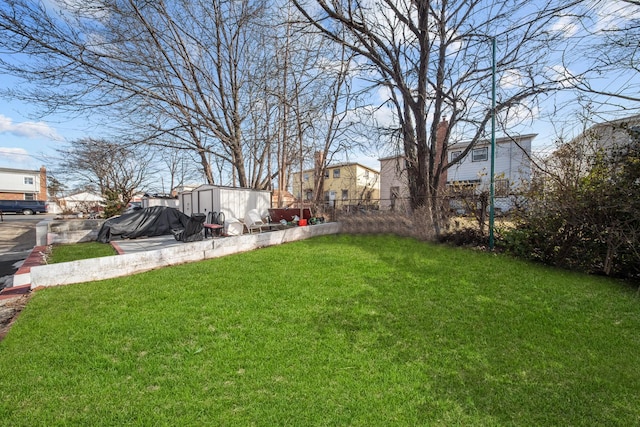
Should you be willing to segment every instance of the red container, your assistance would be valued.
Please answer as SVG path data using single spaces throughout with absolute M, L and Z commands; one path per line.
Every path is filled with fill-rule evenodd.
M 307 226 L 307 219 L 300 219 L 298 222 L 298 226 Z

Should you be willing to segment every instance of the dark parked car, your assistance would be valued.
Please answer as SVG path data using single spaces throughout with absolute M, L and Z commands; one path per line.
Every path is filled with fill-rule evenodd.
M 40 213 L 47 213 L 47 207 L 46 202 L 42 201 L 28 200 L 0 200 L 0 210 L 3 213 L 21 213 L 25 215 L 30 215 Z

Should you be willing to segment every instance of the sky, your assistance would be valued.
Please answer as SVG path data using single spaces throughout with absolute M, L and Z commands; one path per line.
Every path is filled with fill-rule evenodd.
M 16 100 L 0 99 L 0 167 L 37 170 L 43 165 L 49 169 L 55 167 L 56 149 L 73 140 L 85 137 L 94 137 L 99 130 L 80 119 L 70 119 L 60 116 L 51 116 L 39 118 L 35 107 Z M 549 150 L 557 136 L 559 125 L 542 119 L 543 114 L 574 96 L 569 94 L 561 94 L 554 98 L 546 100 L 537 111 L 538 117 L 532 121 L 526 121 L 518 127 L 517 131 L 522 134 L 533 133 L 539 134 L 534 141 L 534 150 L 542 151 Z M 619 1 L 611 3 L 619 6 L 599 15 L 597 22 L 604 27 L 610 24 L 612 17 L 610 11 L 622 16 L 639 16 L 640 6 L 626 6 Z M 348 160 L 358 162 L 375 169 L 379 169 L 378 159 L 388 153 L 379 153 L 372 149 L 367 152 L 354 153 L 350 155 Z M 0 89 L 7 89 L 19 83 L 10 76 L 0 75 Z M 558 25 L 564 30 L 567 37 L 573 36 L 580 29 L 559 22 Z M 616 76 L 613 81 L 602 80 L 599 84 L 604 88 L 610 87 L 617 80 L 627 84 L 626 76 Z M 630 76 L 637 81 L 640 76 Z
M 38 169 L 42 166 L 49 167 L 57 156 L 56 149 L 67 142 L 87 135 L 84 123 L 57 116 L 43 118 L 39 117 L 38 110 L 35 106 L 16 100 L 0 98 L 0 167 L 4 167 L 20 169 Z M 4 74 L 0 74 L 0 90 L 11 89 L 21 84 L 17 80 Z

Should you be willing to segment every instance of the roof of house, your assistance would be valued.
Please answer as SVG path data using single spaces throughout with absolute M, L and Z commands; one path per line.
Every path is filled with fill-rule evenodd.
M 353 166 L 355 165 L 373 172 L 378 174 L 380 173 L 379 171 L 375 169 L 361 164 L 356 162 L 341 162 L 343 163 L 338 163 L 325 166 L 327 170 L 339 167 Z M 316 169 L 304 169 L 303 172 L 312 172 Z M 296 173 L 300 173 L 298 172 L 293 172 Z
M 508 143 L 514 140 L 518 141 L 526 139 L 531 139 L 535 138 L 539 134 L 534 133 L 530 134 L 516 135 L 505 136 L 499 137 L 495 139 L 496 144 L 501 144 Z M 469 140 L 465 141 L 457 142 L 448 146 L 447 145 L 447 150 L 467 147 L 470 142 Z M 392 160 L 395 159 L 405 157 L 402 153 L 397 155 L 389 156 L 377 159 L 380 161 Z M 491 140 L 479 140 L 476 144 L 479 146 L 491 145 Z
M 571 139 L 567 144 L 573 144 L 584 139 L 585 137 L 596 136 L 603 136 L 600 132 L 609 130 L 613 132 L 620 131 L 627 129 L 626 125 L 633 125 L 634 128 L 640 124 L 640 114 L 619 119 L 601 122 L 593 125 L 579 134 L 579 135 Z
M 39 174 L 41 170 L 26 169 L 22 169 L 4 168 L 0 168 L 0 172 L 18 173 L 25 174 L 23 173 L 34 174 Z
M 69 201 L 100 201 L 104 200 L 103 197 L 97 194 L 89 192 L 81 192 L 73 194 L 61 198 L 62 200 Z
M 513 141 L 519 141 L 527 139 L 531 139 L 535 138 L 539 134 L 532 133 L 534 134 L 513 135 L 498 137 L 494 140 L 496 144 L 504 144 L 509 143 Z M 468 140 L 455 143 L 447 147 L 448 150 L 467 147 L 471 141 Z M 475 145 L 479 146 L 491 145 L 491 140 L 482 139 L 477 141 Z
M 627 123 L 638 124 L 640 123 L 640 114 L 636 114 L 638 115 L 634 115 L 619 119 L 609 121 L 605 121 L 600 123 L 595 124 L 589 129 L 592 130 L 598 128 L 605 127 L 614 126 Z

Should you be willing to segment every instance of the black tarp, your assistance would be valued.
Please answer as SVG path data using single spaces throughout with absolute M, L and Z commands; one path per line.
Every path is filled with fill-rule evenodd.
M 173 233 L 176 240 L 186 242 L 190 242 L 199 241 L 203 240 L 203 225 L 206 219 L 206 215 L 202 213 L 194 213 L 189 219 L 183 231 L 178 232 L 174 231 Z
M 148 237 L 163 235 L 171 235 L 173 230 L 180 230 L 185 228 L 189 220 L 189 216 L 181 212 L 176 208 L 157 206 L 142 209 L 126 214 L 106 220 L 99 231 L 97 241 L 107 243 L 113 238 L 117 236 L 124 239 L 132 239 L 143 236 Z

